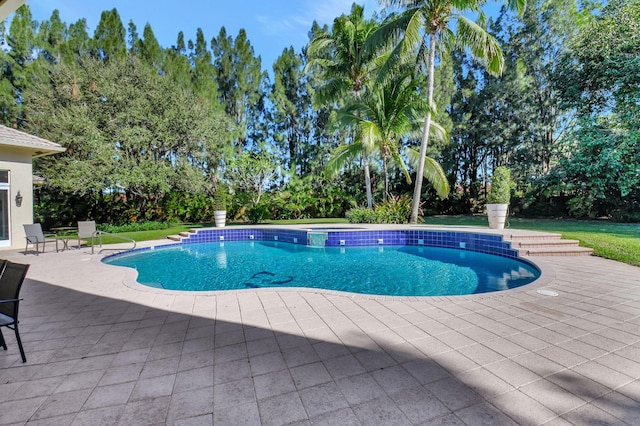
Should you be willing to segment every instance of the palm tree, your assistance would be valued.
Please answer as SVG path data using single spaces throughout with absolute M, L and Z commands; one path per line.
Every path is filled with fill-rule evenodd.
M 485 0 L 384 0 L 387 6 L 398 7 L 405 10 L 385 22 L 371 39 L 372 45 L 384 45 L 388 39 L 403 34 L 380 71 L 381 77 L 392 74 L 397 65 L 409 52 L 417 50 L 417 58 L 420 63 L 427 62 L 428 86 L 427 101 L 431 107 L 427 112 L 424 120 L 419 158 L 426 158 L 430 129 L 432 125 L 431 112 L 434 108 L 433 101 L 435 61 L 437 49 L 450 49 L 455 47 L 468 48 L 475 57 L 483 61 L 489 73 L 500 76 L 504 67 L 504 59 L 498 42 L 479 25 L 462 14 L 466 12 L 480 12 L 482 20 L 485 16 L 479 11 Z M 418 161 L 417 175 L 414 190 L 410 223 L 416 223 L 420 204 L 425 161 Z M 524 9 L 525 0 L 507 0 L 510 7 L 515 8 L 520 12 Z
M 322 105 L 340 101 L 346 95 L 351 94 L 355 99 L 359 99 L 372 75 L 372 68 L 374 57 L 374 53 L 365 49 L 366 40 L 378 29 L 375 20 L 364 20 L 364 8 L 354 3 L 349 15 L 343 15 L 335 19 L 331 32 L 322 32 L 316 35 L 308 47 L 307 54 L 309 61 L 306 68 L 317 66 L 324 71 L 325 84 L 316 90 L 315 97 L 315 102 Z M 360 151 L 363 161 L 368 207 L 372 209 L 373 203 L 369 159 L 370 154 L 365 148 Z
M 420 124 L 428 106 L 419 93 L 420 81 L 414 79 L 411 72 L 405 72 L 392 79 L 382 82 L 371 89 L 360 99 L 339 111 L 338 116 L 339 123 L 356 129 L 356 142 L 340 146 L 333 151 L 326 169 L 329 174 L 333 174 L 340 170 L 347 160 L 364 152 L 378 153 L 382 160 L 384 179 L 384 199 L 389 193 L 388 167 L 391 162 L 401 169 L 408 183 L 412 182 L 402 154 L 417 163 L 417 154 L 414 150 L 402 150 L 402 138 L 420 130 Z M 428 180 L 433 184 L 440 197 L 445 198 L 449 191 L 449 185 L 442 167 L 435 160 L 430 159 L 426 162 Z M 445 131 L 438 125 L 433 122 L 432 129 L 442 135 Z

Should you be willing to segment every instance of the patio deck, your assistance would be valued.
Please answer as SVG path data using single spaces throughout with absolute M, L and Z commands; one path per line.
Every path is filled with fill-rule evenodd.
M 127 270 L 102 264 L 99 257 L 86 249 L 36 255 L 2 251 L 0 257 L 32 265 L 23 287 L 20 317 L 27 362 L 22 364 L 12 331 L 3 329 L 9 351 L 0 351 L 0 424 L 111 425 L 237 425 L 246 424 L 381 425 L 640 424 L 640 268 L 594 257 L 543 257 L 530 259 L 543 266 L 544 281 L 524 288 L 484 295 L 426 298 L 372 297 L 302 289 L 264 289 L 194 295 L 154 290 L 131 284 Z M 556 290 L 558 297 L 543 296 L 535 290 L 542 288 Z

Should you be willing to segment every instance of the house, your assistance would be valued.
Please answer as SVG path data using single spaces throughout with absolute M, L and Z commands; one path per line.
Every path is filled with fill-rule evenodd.
M 25 244 L 25 237 L 23 225 L 33 223 L 33 184 L 32 163 L 33 158 L 64 152 L 65 148 L 58 144 L 11 128 L 0 125 L 0 249 L 14 249 L 23 248 Z
M 0 0 L 0 20 L 4 20 L 19 7 L 25 3 L 25 0 Z

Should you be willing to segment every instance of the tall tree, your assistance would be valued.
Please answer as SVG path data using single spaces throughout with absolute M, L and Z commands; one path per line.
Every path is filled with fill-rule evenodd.
M 261 83 L 264 77 L 261 67 L 261 56 L 256 56 L 244 29 L 240 30 L 235 40 L 231 36 L 227 36 L 226 29 L 222 27 L 218 36 L 212 39 L 211 44 L 214 55 L 214 64 L 217 71 L 216 77 L 220 100 L 228 115 L 232 117 L 236 125 L 237 144 L 240 149 L 247 144 L 248 124 L 249 118 L 257 114 L 254 108 L 263 96 Z
M 167 50 L 167 59 L 164 68 L 164 70 L 172 81 L 182 87 L 189 87 L 191 84 L 191 67 L 189 60 L 186 56 L 186 47 L 184 39 L 184 35 L 182 31 L 180 31 L 177 37 L 176 44 Z
M 576 32 L 583 18 L 577 10 L 577 0 L 529 0 L 522 16 L 517 18 L 507 27 L 506 36 L 508 53 L 518 59 L 514 65 L 519 68 L 515 74 L 511 71 L 511 76 L 519 80 L 511 82 L 511 88 L 518 90 L 517 97 L 525 102 L 520 104 L 522 110 L 528 105 L 526 113 L 530 125 L 521 133 L 527 135 L 528 140 L 523 141 L 519 148 L 525 151 L 528 158 L 529 167 L 528 174 L 536 177 L 549 173 L 557 148 L 558 142 L 569 122 L 566 109 L 562 107 L 558 91 L 553 84 L 553 77 L 556 73 L 562 53 L 567 49 L 566 43 Z
M 358 100 L 371 78 L 376 56 L 374 51 L 365 48 L 367 40 L 377 28 L 375 21 L 364 19 L 364 8 L 354 3 L 349 15 L 343 15 L 335 19 L 330 32 L 324 31 L 315 35 L 308 48 L 309 67 L 318 66 L 323 70 L 326 83 L 322 86 L 316 89 L 315 96 L 317 105 L 333 104 L 347 94 Z M 363 163 L 368 208 L 373 208 L 373 199 L 371 179 L 369 152 L 364 147 L 360 150 Z
M 403 173 L 407 182 L 412 182 L 402 154 L 408 154 L 413 160 L 416 156 L 403 150 L 403 138 L 417 131 L 428 106 L 417 89 L 420 85 L 419 81 L 413 77 L 413 73 L 409 71 L 395 76 L 369 90 L 360 100 L 356 101 L 339 112 L 338 118 L 343 124 L 355 127 L 357 132 L 357 143 L 340 146 L 334 152 L 328 164 L 328 169 L 333 172 L 342 167 L 345 160 L 363 150 L 379 153 L 382 161 L 384 178 L 384 199 L 386 200 L 389 193 L 389 163 L 396 165 Z M 445 197 L 449 190 L 448 181 L 441 166 L 430 158 L 426 162 L 428 171 L 427 175 L 441 197 Z
M 141 41 L 140 53 L 143 59 L 144 60 L 155 69 L 160 70 L 164 65 L 164 52 L 155 36 L 155 35 L 151 26 L 148 22 L 143 29 L 143 38 Z
M 285 146 L 286 156 L 288 160 L 285 164 L 291 173 L 304 175 L 309 172 L 306 162 L 305 142 L 309 140 L 311 125 L 309 114 L 311 107 L 311 101 L 308 89 L 307 79 L 303 72 L 303 59 L 300 55 L 295 53 L 293 47 L 289 47 L 281 54 L 273 64 L 274 80 L 273 87 L 270 93 L 270 99 L 274 106 L 275 113 L 273 117 L 275 130 L 274 137 L 277 143 Z
M 22 127 L 25 118 L 23 104 L 23 97 L 32 87 L 33 76 L 39 73 L 43 69 L 37 61 L 38 43 L 36 36 L 37 24 L 32 18 L 31 11 L 26 4 L 17 9 L 11 22 L 9 32 L 6 37 L 6 41 L 9 48 L 7 68 L 5 72 L 9 79 L 15 104 L 10 107 L 11 111 L 14 116 L 10 120 L 12 124 L 17 124 Z
M 207 100 L 212 105 L 219 105 L 218 94 L 218 90 L 215 79 L 216 75 L 216 70 L 212 62 L 212 54 L 207 46 L 207 42 L 202 29 L 198 27 L 196 35 L 196 41 L 194 45 L 190 40 L 191 51 L 190 56 L 192 67 L 191 74 L 192 84 L 199 96 Z
M 568 153 L 561 163 L 562 182 L 568 185 L 573 197 L 569 203 L 570 209 L 575 216 L 591 216 L 610 215 L 623 220 L 638 221 L 640 217 L 640 171 L 639 167 L 640 149 L 640 45 L 640 0 L 610 1 L 587 25 L 582 26 L 577 34 L 570 42 L 571 49 L 564 54 L 556 81 L 565 102 L 576 110 L 579 120 L 578 125 L 570 132 L 565 141 Z
M 212 114 L 212 108 L 190 91 L 177 85 L 139 59 L 131 58 L 123 64 L 112 61 L 105 63 L 98 59 L 88 59 L 81 67 L 55 66 L 46 78 L 37 80 L 38 87 L 25 100 L 26 109 L 31 115 L 28 129 L 52 140 L 64 140 L 68 149 L 65 154 L 43 160 L 38 164 L 39 170 L 50 184 L 69 192 L 100 197 L 106 192 L 124 194 L 139 213 L 148 219 L 152 218 L 158 204 L 169 191 L 177 190 L 193 194 L 205 192 L 211 195 L 216 173 L 229 153 L 230 143 L 226 116 L 222 114 Z M 68 90 L 74 84 L 77 90 Z
M 15 91 L 11 80 L 12 78 L 12 70 L 13 62 L 9 54 L 2 49 L 0 49 L 0 123 L 9 126 L 15 123 L 18 115 L 20 107 L 15 97 Z M 5 34 L 5 26 L 3 21 L 0 25 L 0 44 L 4 45 L 6 43 Z
M 61 21 L 58 9 L 53 11 L 51 16 L 48 21 L 43 21 L 40 25 L 38 36 L 38 38 L 42 46 L 40 55 L 46 60 L 50 62 L 59 62 L 61 59 L 61 54 L 60 49 L 62 45 L 66 40 L 67 33 L 67 28 L 65 23 Z
M 91 39 L 88 33 L 86 19 L 83 18 L 74 23 L 70 24 L 67 32 L 68 36 L 65 42 L 61 48 L 61 53 L 63 61 L 66 61 L 68 64 L 75 63 L 81 59 L 85 58 L 90 54 L 91 48 Z
M 499 44 L 482 26 L 467 18 L 464 14 L 470 12 L 479 12 L 483 2 L 479 0 L 385 0 L 388 6 L 399 7 L 405 10 L 386 21 L 372 39 L 372 43 L 379 44 L 386 43 L 389 38 L 397 37 L 402 32 L 402 37 L 381 70 L 381 75 L 389 74 L 409 51 L 417 51 L 419 64 L 426 63 L 426 70 L 428 77 L 427 100 L 433 111 L 435 65 L 438 41 L 443 41 L 438 48 L 446 49 L 456 45 L 469 48 L 475 57 L 482 59 L 489 71 L 497 75 L 502 72 L 504 64 L 502 53 Z M 416 224 L 421 203 L 422 183 L 424 175 L 424 162 L 419 160 L 414 190 L 410 222 Z M 426 158 L 432 117 L 431 112 L 427 112 L 424 122 L 420 151 L 420 158 Z M 508 0 L 522 10 L 525 0 Z
M 100 20 L 96 28 L 92 42 L 92 49 L 94 57 L 98 58 L 106 62 L 111 61 L 120 61 L 125 59 L 127 55 L 126 39 L 126 31 L 122 23 L 120 16 L 115 8 L 111 10 L 102 12 Z

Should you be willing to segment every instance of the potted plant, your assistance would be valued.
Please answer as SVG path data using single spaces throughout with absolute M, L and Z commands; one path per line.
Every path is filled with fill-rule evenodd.
M 214 198 L 214 214 L 215 226 L 220 228 L 225 227 L 226 221 L 226 214 L 227 200 L 228 194 L 226 189 L 223 184 L 219 183 L 216 188 Z
M 492 177 L 491 186 L 487 198 L 487 211 L 490 229 L 503 229 L 508 211 L 509 201 L 510 203 L 511 179 L 509 169 L 504 166 L 500 166 L 495 169 Z

